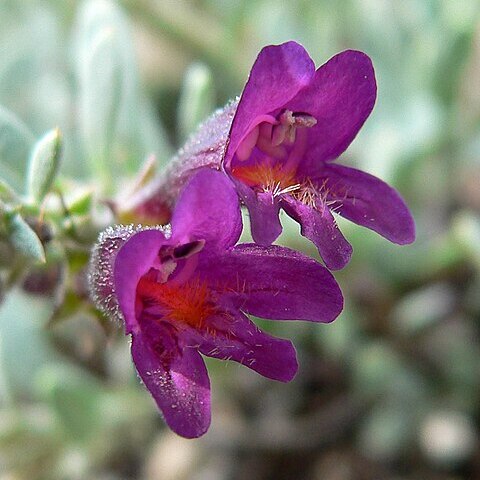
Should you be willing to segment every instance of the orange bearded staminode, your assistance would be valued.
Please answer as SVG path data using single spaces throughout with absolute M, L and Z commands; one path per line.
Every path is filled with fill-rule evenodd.
M 290 192 L 298 189 L 300 185 L 296 177 L 296 170 L 285 168 L 285 166 L 279 163 L 272 165 L 266 162 L 251 165 L 239 166 L 232 168 L 232 174 L 248 186 L 260 188 L 263 191 L 270 192 L 276 195 L 282 193 Z
M 137 286 L 137 296 L 144 301 L 152 301 L 165 310 L 164 316 L 167 320 L 171 320 L 183 323 L 198 329 L 202 328 L 206 319 L 215 312 L 215 308 L 209 300 L 209 291 L 206 283 L 198 279 L 189 280 L 183 284 L 179 285 L 172 284 L 168 282 L 162 284 L 142 277 Z

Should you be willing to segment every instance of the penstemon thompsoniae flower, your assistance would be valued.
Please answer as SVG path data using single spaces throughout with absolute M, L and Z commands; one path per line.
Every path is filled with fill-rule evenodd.
M 258 55 L 240 99 L 233 102 L 207 120 L 191 138 L 173 161 L 169 170 L 140 193 L 129 207 L 140 216 L 155 221 L 167 219 L 182 186 L 200 166 L 221 170 L 229 177 L 250 214 L 253 241 L 261 245 L 270 245 L 282 231 L 279 216 L 280 208 L 301 224 L 301 233 L 315 244 L 327 267 L 331 269 L 343 268 L 350 258 L 353 249 L 339 230 L 332 212 L 375 231 L 394 243 L 405 244 L 413 242 L 415 237 L 414 221 L 405 203 L 398 192 L 379 179 L 365 172 L 331 162 L 342 154 L 353 140 L 372 110 L 376 97 L 376 82 L 371 60 L 362 52 L 350 50 L 339 53 L 316 70 L 313 62 L 303 47 L 295 42 L 265 47 Z
M 286 382 L 293 378 L 297 370 L 296 352 L 290 341 L 273 337 L 262 331 L 252 323 L 247 314 L 278 320 L 297 319 L 318 322 L 331 322 L 342 311 L 343 299 L 340 289 L 329 271 L 314 260 L 285 247 L 248 244 L 235 245 L 241 233 L 242 223 L 237 193 L 226 175 L 209 169 L 202 169 L 190 181 L 180 195 L 171 219 L 171 227 L 114 227 L 104 232 L 94 250 L 90 270 L 92 296 L 98 307 L 109 315 L 124 322 L 126 334 L 132 335 L 131 352 L 137 371 L 158 405 L 171 429 L 184 437 L 197 437 L 206 432 L 210 423 L 210 384 L 205 365 L 200 354 L 238 362 L 269 378 Z

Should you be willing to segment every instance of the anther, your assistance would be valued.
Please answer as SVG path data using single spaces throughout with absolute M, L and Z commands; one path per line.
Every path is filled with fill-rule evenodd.
M 277 146 L 286 143 L 292 145 L 295 143 L 296 137 L 296 130 L 298 127 L 303 128 L 309 128 L 314 126 L 318 121 L 311 115 L 300 113 L 294 113 L 289 110 L 285 110 L 280 115 L 278 119 L 279 120 L 279 124 L 273 127 L 272 138 L 272 145 Z
M 173 257 L 176 259 L 187 258 L 201 251 L 205 244 L 205 240 L 197 240 L 175 247 L 173 250 Z

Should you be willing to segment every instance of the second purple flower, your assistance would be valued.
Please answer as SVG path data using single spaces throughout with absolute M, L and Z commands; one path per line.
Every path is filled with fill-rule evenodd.
M 278 46 L 265 47 L 259 54 L 239 102 L 231 128 L 223 165 L 249 210 L 253 238 L 258 244 L 268 245 L 278 237 L 282 230 L 278 214 L 280 208 L 300 223 L 302 234 L 315 243 L 327 267 L 334 269 L 342 268 L 350 258 L 352 249 L 339 230 L 331 212 L 335 212 L 361 225 L 371 228 L 395 243 L 411 243 L 414 238 L 413 220 L 405 204 L 397 192 L 380 180 L 364 172 L 329 162 L 340 156 L 352 141 L 372 110 L 376 96 L 376 85 L 374 71 L 369 57 L 358 51 L 345 51 L 335 56 L 317 70 L 305 49 L 294 41 Z
M 245 314 L 278 320 L 298 319 L 317 322 L 331 322 L 342 310 L 343 296 L 331 273 L 317 262 L 295 251 L 277 246 L 264 247 L 251 244 L 235 245 L 240 235 L 242 224 L 237 194 L 226 175 L 206 168 L 193 178 L 180 195 L 171 222 L 171 229 L 119 227 L 105 231 L 95 249 L 90 271 L 93 298 L 98 306 L 110 316 L 119 318 L 125 323 L 125 331 L 132 336 L 131 352 L 137 371 L 154 398 L 170 428 L 184 437 L 197 437 L 205 433 L 210 423 L 210 386 L 205 366 L 200 354 L 221 359 L 236 361 L 269 378 L 282 381 L 291 381 L 297 370 L 296 353 L 290 341 L 273 337 L 257 328 Z

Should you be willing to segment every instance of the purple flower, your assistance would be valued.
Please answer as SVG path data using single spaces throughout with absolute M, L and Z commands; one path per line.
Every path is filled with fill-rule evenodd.
M 314 260 L 292 250 L 277 246 L 266 247 L 250 244 L 234 246 L 240 236 L 242 224 L 237 194 L 227 176 L 209 169 L 202 169 L 189 183 L 179 197 L 171 222 L 171 228 L 151 228 L 117 227 L 102 234 L 91 261 L 91 281 L 93 297 L 100 308 L 124 321 L 126 333 L 132 336 L 131 353 L 139 375 L 151 393 L 171 429 L 185 437 L 198 437 L 208 429 L 210 422 L 210 392 L 209 379 L 201 354 L 216 358 L 236 361 L 269 378 L 285 382 L 292 379 L 297 369 L 295 349 L 290 341 L 273 337 L 260 330 L 248 318 L 246 314 L 277 320 L 298 319 L 319 322 L 330 322 L 338 316 L 343 304 L 342 293 L 330 272 Z
M 280 208 L 301 224 L 301 233 L 315 244 L 326 265 L 331 269 L 343 268 L 350 258 L 353 249 L 339 230 L 332 212 L 377 232 L 395 244 L 413 243 L 415 236 L 414 221 L 405 203 L 398 193 L 381 180 L 367 173 L 331 162 L 346 150 L 371 112 L 376 99 L 376 85 L 374 71 L 369 57 L 359 51 L 347 50 L 335 56 L 315 71 L 313 62 L 303 47 L 295 42 L 288 42 L 281 45 L 265 47 L 258 56 L 240 100 L 230 104 L 207 120 L 179 153 L 166 173 L 141 192 L 129 207 L 135 214 L 148 218 L 156 218 L 158 209 L 165 213 L 172 208 L 182 186 L 199 167 L 222 169 L 228 174 L 249 211 L 253 238 L 258 245 L 271 245 L 282 231 L 279 216 Z
M 395 243 L 404 244 L 413 242 L 415 236 L 413 219 L 405 203 L 396 191 L 374 176 L 352 168 L 330 163 L 346 150 L 371 112 L 376 99 L 376 85 L 373 67 L 368 56 L 358 51 L 345 51 L 335 56 L 315 71 L 315 66 L 305 49 L 293 41 L 281 45 L 265 47 L 260 53 L 253 67 L 234 116 L 223 164 L 225 170 L 233 181 L 250 214 L 252 234 L 256 244 L 269 245 L 278 237 L 282 229 L 278 216 L 280 208 L 301 224 L 301 233 L 315 244 L 329 269 L 343 268 L 350 258 L 353 249 L 338 229 L 332 211 L 337 213 L 360 225 L 370 228 Z

